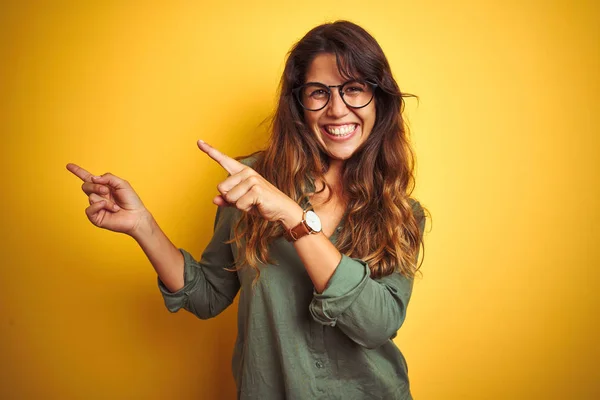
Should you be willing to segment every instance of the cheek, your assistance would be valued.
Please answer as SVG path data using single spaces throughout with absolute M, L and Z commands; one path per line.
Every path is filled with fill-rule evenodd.
M 371 128 L 373 128 L 375 124 L 376 120 L 376 108 L 374 104 L 373 103 L 373 108 L 371 112 L 370 113 L 370 124 Z
M 362 111 L 359 115 L 364 125 L 364 128 L 370 132 L 374 126 L 376 119 L 376 113 L 374 105 L 371 109 L 370 105 L 368 110 L 360 110 Z
M 321 113 L 317 112 L 310 112 L 305 110 L 304 113 L 304 119 L 306 124 L 309 129 L 313 130 L 316 124 L 317 125 L 318 125 L 319 117 Z

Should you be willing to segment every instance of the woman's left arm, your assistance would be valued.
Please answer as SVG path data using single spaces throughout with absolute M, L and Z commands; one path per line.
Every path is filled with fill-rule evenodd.
M 331 279 L 327 288 L 321 293 L 314 292 L 313 299 L 309 307 L 311 314 L 315 321 L 328 326 L 336 326 L 356 343 L 367 348 L 375 348 L 385 343 L 395 335 L 405 319 L 407 307 L 412 292 L 412 281 L 397 272 L 380 279 L 373 279 L 369 277 L 369 268 L 362 260 L 351 259 L 344 255 Z
M 355 342 L 360 345 L 369 348 L 374 348 L 383 344 L 393 337 L 404 321 L 408 304 L 412 290 L 413 280 L 408 278 L 397 272 L 379 279 L 371 279 L 369 266 L 361 260 L 355 259 L 342 255 L 341 259 L 332 272 L 324 290 L 319 291 L 316 284 L 313 299 L 310 305 L 310 313 L 316 321 L 324 325 L 336 326 Z M 422 206 L 415 200 L 412 206 L 414 215 L 419 224 L 419 230 L 422 238 L 425 222 Z M 312 278 L 310 268 L 319 269 L 319 264 L 304 264 Z M 322 270 L 314 273 L 327 275 Z M 322 262 L 320 267 L 327 267 Z M 300 239 L 296 247 L 302 243 Z M 313 254 L 318 253 L 313 249 Z M 308 244 L 308 240 L 303 243 Z
M 386 342 L 398 330 L 405 318 L 407 304 L 412 290 L 412 280 L 406 278 L 399 273 L 394 273 L 380 279 L 370 279 L 370 269 L 363 261 L 343 256 L 323 233 L 302 236 L 294 242 L 294 246 L 312 281 L 315 289 L 314 297 L 310 305 L 311 314 L 316 321 L 329 326 L 337 326 L 358 344 L 370 348 L 376 347 Z M 251 168 L 223 154 L 200 140 L 198 147 L 224 168 L 231 175 L 218 185 L 219 195 L 213 201 L 220 206 L 231 205 L 245 212 L 255 210 L 264 218 L 270 221 L 280 221 L 287 230 L 297 225 L 301 218 L 302 210 L 298 204 L 279 190 Z M 418 202 L 413 202 L 413 212 L 420 225 L 421 238 L 424 224 L 423 210 Z

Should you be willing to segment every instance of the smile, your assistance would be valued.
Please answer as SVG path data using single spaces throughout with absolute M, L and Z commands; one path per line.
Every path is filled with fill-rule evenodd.
M 348 136 L 354 132 L 357 126 L 357 124 L 346 124 L 348 125 L 344 125 L 338 126 L 328 125 L 324 127 L 327 132 L 331 135 L 338 137 L 343 137 Z

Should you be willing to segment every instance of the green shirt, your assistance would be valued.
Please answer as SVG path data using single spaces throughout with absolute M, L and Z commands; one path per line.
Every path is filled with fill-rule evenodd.
M 298 399 L 411 399 L 405 359 L 392 339 L 404 321 L 413 283 L 398 272 L 377 280 L 370 278 L 369 269 L 365 262 L 344 255 L 324 291 L 317 293 L 294 247 L 283 238 L 275 240 L 270 247 L 270 256 L 278 265 L 262 265 L 258 282 L 252 287 L 255 273 L 250 267 L 231 273 L 223 268 L 233 267 L 237 249 L 235 244 L 225 244 L 232 236 L 233 225 L 240 211 L 226 206 L 217 210 L 213 237 L 203 253 L 200 261 L 196 261 L 187 251 L 180 249 L 185 259 L 184 275 L 185 287 L 171 294 L 159 279 L 159 287 L 168 310 L 173 313 L 183 308 L 202 319 L 214 317 L 230 305 L 239 291 L 238 334 L 234 350 L 232 366 L 237 388 L 238 398 L 267 400 Z M 424 222 L 423 211 L 419 203 L 410 199 L 422 234 Z M 329 239 L 335 243 L 341 224 Z

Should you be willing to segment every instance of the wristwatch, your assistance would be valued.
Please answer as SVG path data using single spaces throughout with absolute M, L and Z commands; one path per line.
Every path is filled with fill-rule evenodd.
M 304 210 L 302 220 L 299 224 L 285 232 L 284 236 L 288 241 L 292 242 L 297 240 L 306 235 L 319 233 L 322 229 L 321 222 L 318 216 L 314 211 L 310 210 Z

